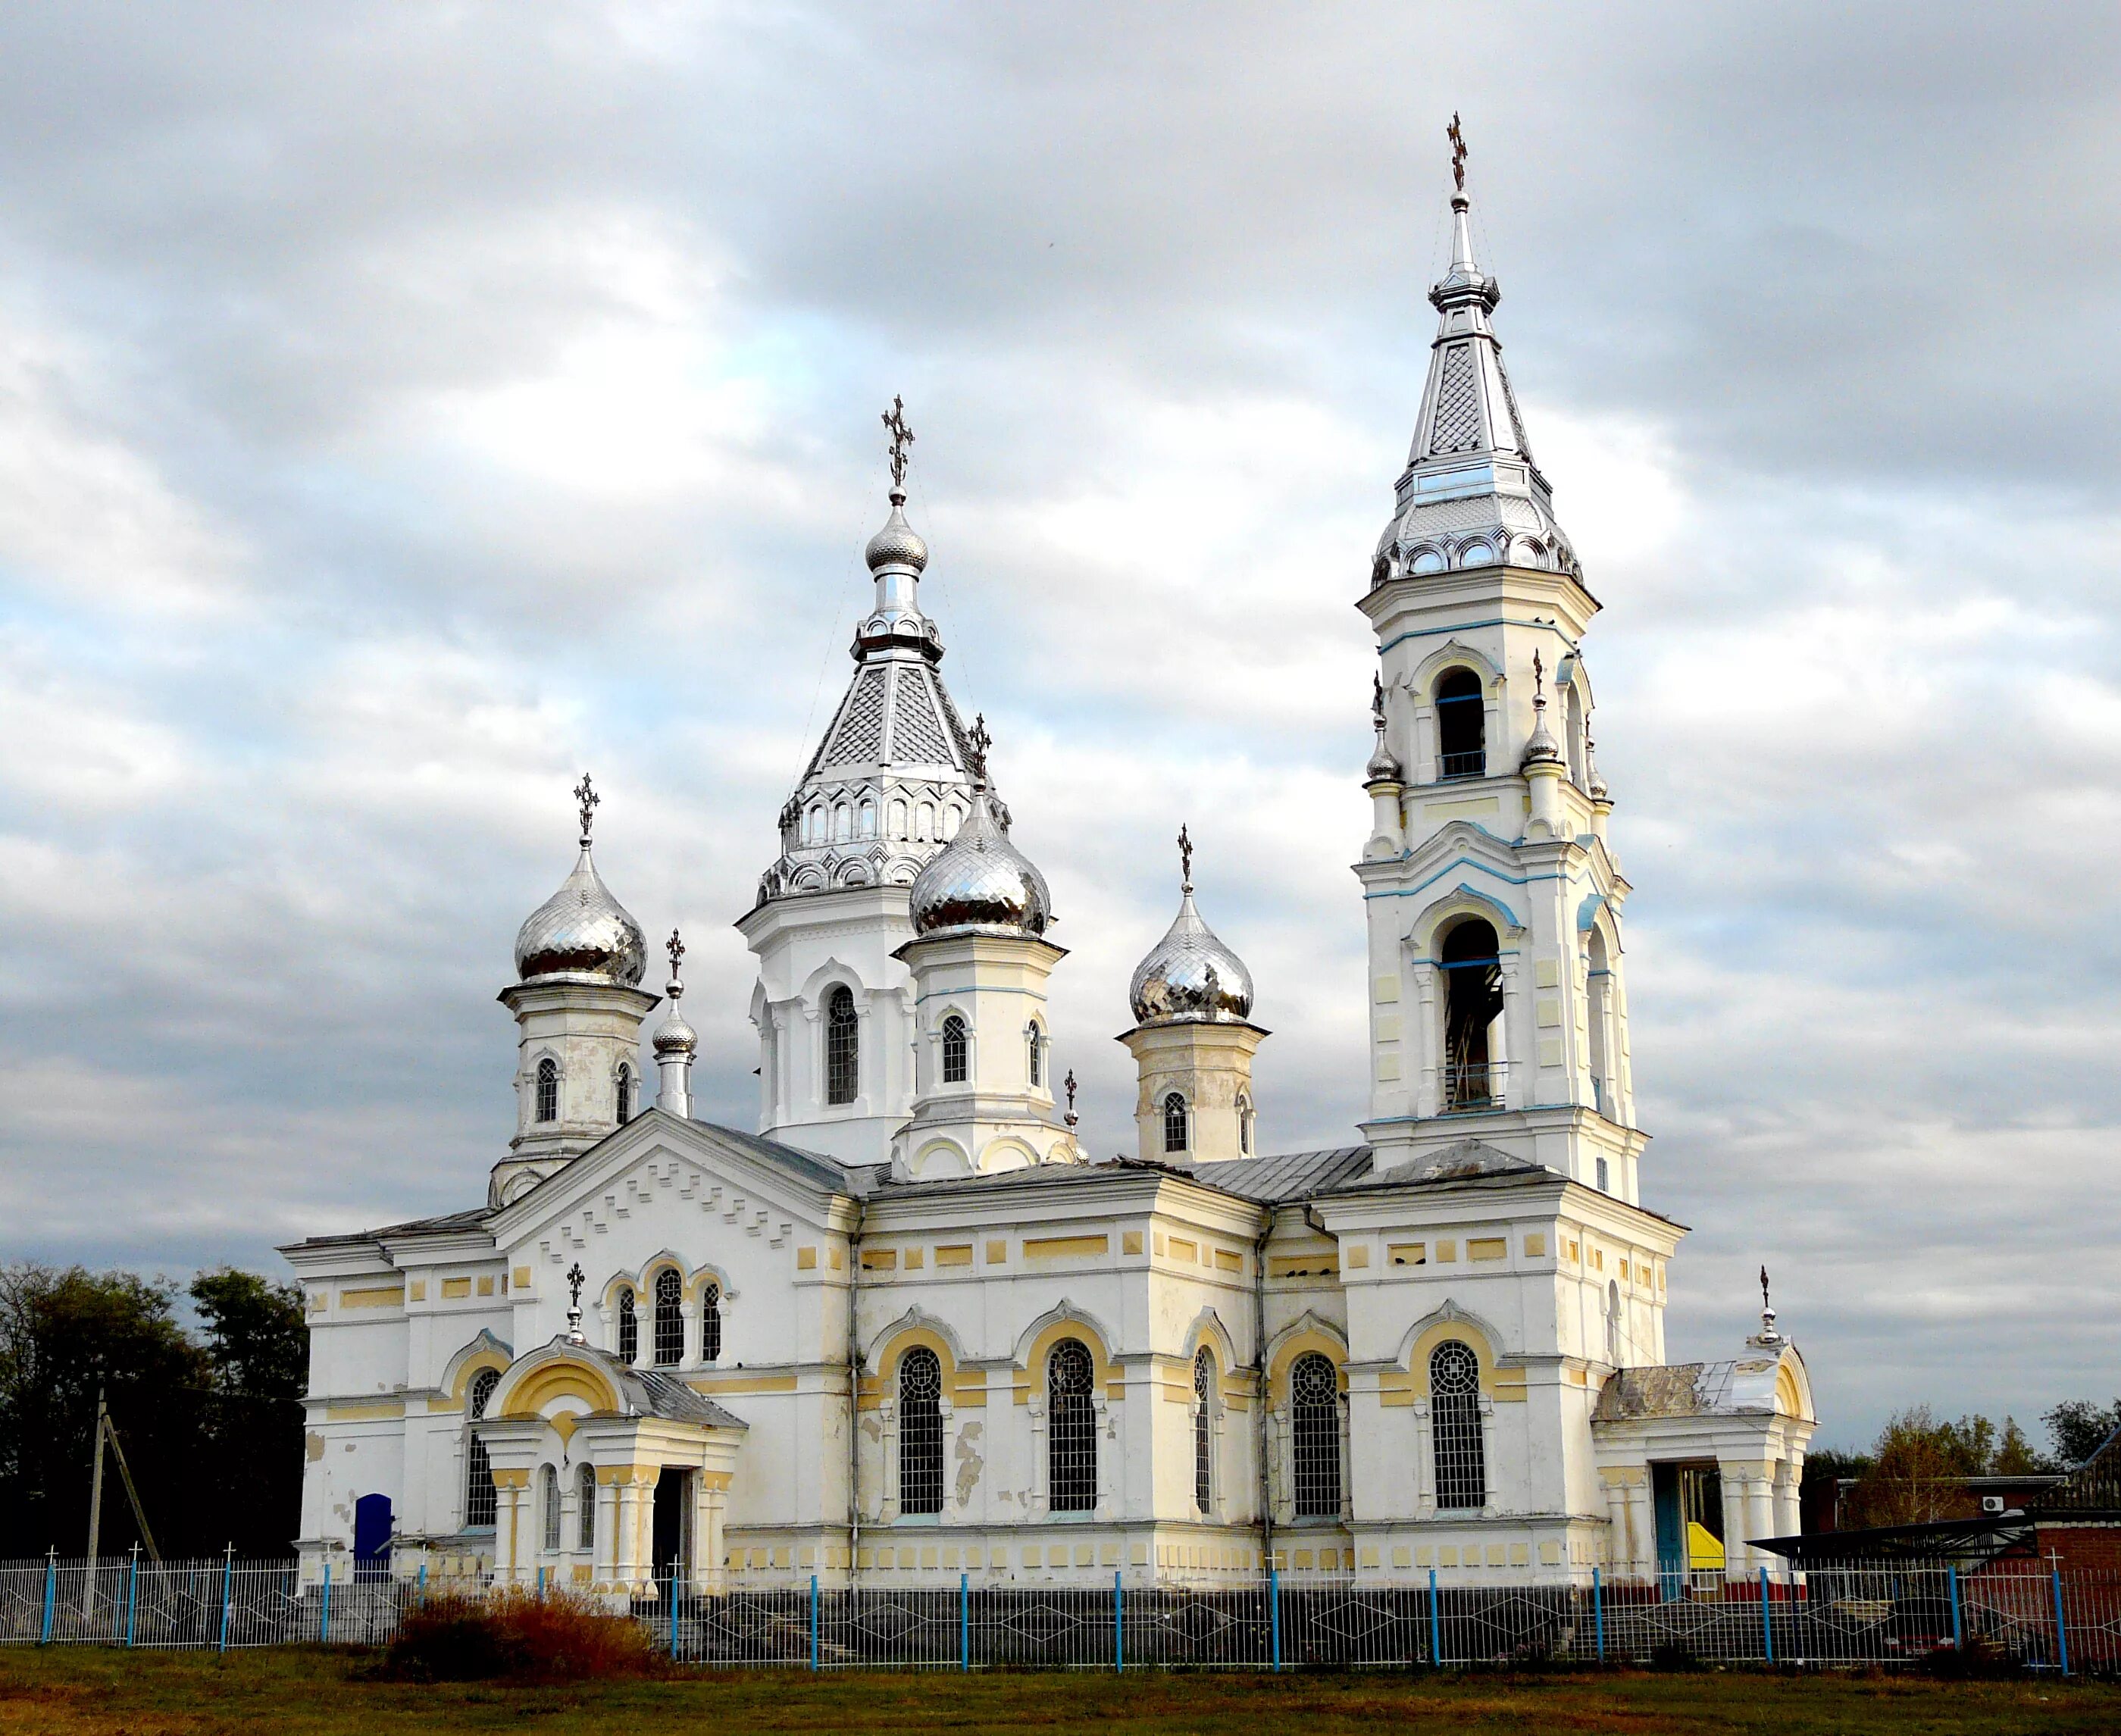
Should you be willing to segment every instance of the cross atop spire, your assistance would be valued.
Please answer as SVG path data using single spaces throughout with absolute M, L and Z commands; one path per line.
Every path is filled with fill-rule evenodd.
M 1462 195 L 1465 187 L 1465 164 L 1468 152 L 1461 127 L 1459 114 L 1455 110 L 1446 131 L 1452 147 L 1452 165 L 1456 190 Z
M 585 772 L 572 793 L 577 804 L 580 820 L 581 847 L 586 848 L 590 847 L 594 809 L 600 804 L 600 798 L 594 791 L 590 776 Z
M 976 785 L 987 782 L 987 755 L 992 744 L 985 724 L 983 712 L 976 715 L 975 722 L 967 735 L 970 772 Z
M 671 973 L 674 981 L 678 978 L 682 959 L 687 950 L 680 937 L 679 931 L 674 926 L 664 949 L 670 962 Z
M 1182 858 L 1182 890 L 1190 893 L 1192 889 L 1191 867 L 1194 850 L 1186 825 L 1182 824 L 1177 838 L 1177 842 Z
M 916 436 L 903 417 L 902 398 L 895 394 L 892 410 L 880 418 L 891 437 L 888 459 L 894 493 L 902 493 L 907 461 L 907 448 L 914 441 Z

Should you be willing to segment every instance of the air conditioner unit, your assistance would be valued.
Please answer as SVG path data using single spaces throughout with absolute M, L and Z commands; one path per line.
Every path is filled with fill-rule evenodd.
M 1995 1495 L 1987 1495 L 1981 1497 L 1982 1510 L 1984 1515 L 2002 1515 L 2006 1510 L 2005 1497 Z

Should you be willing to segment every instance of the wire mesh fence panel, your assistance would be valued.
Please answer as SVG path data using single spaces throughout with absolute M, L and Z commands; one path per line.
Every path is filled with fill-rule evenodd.
M 969 1656 L 972 1667 L 1112 1668 L 1117 1654 L 1116 1625 L 1119 1614 L 1112 1584 L 1098 1585 L 993 1586 L 984 1588 L 978 1605 L 967 1614 Z
M 1274 1658 L 1273 1617 L 1268 1585 L 1263 1583 L 1233 1588 L 1214 1587 L 1126 1586 L 1123 1593 L 1124 1660 L 1126 1667 L 1251 1668 L 1268 1668 Z
M 682 1589 L 678 1597 L 675 1655 L 679 1660 L 713 1666 L 807 1667 L 811 1661 L 813 1602 L 809 1591 L 781 1589 L 708 1595 Z M 639 1616 L 665 1645 L 669 1642 L 668 1609 L 659 1608 Z

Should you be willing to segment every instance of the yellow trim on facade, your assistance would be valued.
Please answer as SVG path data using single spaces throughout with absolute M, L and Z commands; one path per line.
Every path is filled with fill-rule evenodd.
M 583 1399 L 592 1411 L 614 1412 L 620 1409 L 618 1391 L 607 1375 L 590 1364 L 569 1357 L 541 1366 L 527 1376 L 509 1395 L 508 1407 L 501 1414 L 507 1419 L 516 1420 L 539 1417 L 545 1406 L 568 1398 Z
M 391 1399 L 370 1402 L 330 1405 L 326 1411 L 329 1421 L 354 1421 L 400 1419 L 405 1415 L 403 1400 Z
M 1109 1253 L 1109 1237 L 1103 1234 L 1026 1239 L 1023 1244 L 1024 1257 L 1028 1258 L 1061 1258 L 1102 1256 Z
M 388 1287 L 380 1286 L 341 1290 L 338 1299 L 340 1307 L 346 1309 L 359 1309 L 401 1306 L 405 1300 L 404 1289 L 402 1284 Z
M 960 1244 L 939 1244 L 935 1249 L 935 1264 L 937 1268 L 972 1267 L 974 1262 L 972 1245 L 969 1243 Z

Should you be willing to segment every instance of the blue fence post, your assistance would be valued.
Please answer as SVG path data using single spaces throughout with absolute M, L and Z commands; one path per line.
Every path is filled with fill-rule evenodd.
M 128 1648 L 133 1647 L 134 1641 L 140 1549 L 137 1542 L 133 1547 L 129 1580 L 125 1644 Z
M 1440 1668 L 1442 1664 L 1440 1617 L 1436 1570 L 1433 1566 L 1429 1571 L 1429 1603 L 1433 1667 Z
M 1762 1614 L 1762 1623 L 1765 1660 L 1771 1664 L 1774 1661 L 1774 1654 L 1771 1614 L 1771 1601 L 1769 1570 L 1764 1566 L 1760 1570 L 1759 1580 Z
M 677 1567 L 674 1564 L 669 1584 L 669 1654 L 674 1661 L 678 1655 L 678 1602 L 680 1580 Z
M 968 1573 L 961 1572 L 960 1588 L 960 1650 L 961 1673 L 969 1673 L 969 1605 Z
M 1606 1659 L 1606 1645 L 1602 1604 L 1602 1585 L 1601 1569 L 1594 1565 L 1593 1574 L 1593 1585 L 1594 1621 L 1598 1659 L 1602 1664 Z
M 320 1644 L 328 1644 L 332 1580 L 331 1563 L 327 1559 L 324 1567 L 319 1639 Z
M 56 1550 L 54 1546 L 48 1552 L 48 1567 L 40 1644 L 49 1644 L 52 1636 L 55 1604 L 56 1576 Z
M 544 1566 L 541 1566 L 536 1570 L 535 1594 L 538 1600 L 543 1602 L 545 1593 L 546 1570 Z
M 1124 1672 L 1122 1570 L 1116 1570 L 1114 1578 L 1114 1592 L 1115 1646 L 1114 1660 L 1116 1674 Z
M 418 1565 L 415 1589 L 416 1603 L 423 1601 L 429 1565 L 423 1559 Z
M 1952 1644 L 1955 1650 L 1963 1650 L 1962 1623 L 1959 1584 L 1955 1564 L 1948 1564 L 1947 1569 L 1952 1630 Z
M 232 1542 L 228 1545 L 225 1557 L 222 1606 L 219 1649 L 224 1653 L 227 1650 L 232 1607 L 232 1577 L 233 1546 Z
M 819 1668 L 819 1594 L 818 1576 L 814 1572 L 810 1577 L 809 1638 L 809 1668 L 814 1673 Z
M 2055 1615 L 2058 1659 L 2062 1673 L 2066 1677 L 2070 1674 L 2070 1668 L 2062 1584 L 2058 1566 L 2052 1570 L 2052 1583 Z
M 1271 1668 L 1278 1673 L 1281 1667 L 1281 1627 L 1278 1582 L 1278 1571 L 1270 1564 L 1268 1577 L 1271 1657 Z

